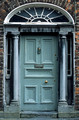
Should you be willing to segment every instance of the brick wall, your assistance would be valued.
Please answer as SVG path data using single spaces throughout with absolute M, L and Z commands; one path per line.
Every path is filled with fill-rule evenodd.
M 76 85 L 75 86 L 75 107 L 78 111 L 79 109 L 79 4 L 78 0 L 76 0 L 75 11 L 75 59 L 76 57 L 75 62 L 75 74 L 76 76 L 75 79 L 76 77 L 75 81 Z
M 76 55 L 75 58 L 75 65 L 76 63 L 75 69 L 75 73 L 76 77 L 75 82 L 76 83 L 75 90 L 75 108 L 78 109 L 79 109 L 79 2 L 78 2 L 79 0 L 1 0 L 0 3 L 0 110 L 2 109 L 3 103 L 3 50 L 4 52 L 3 48 L 4 50 L 3 43 L 3 22 L 6 16 L 10 11 L 19 6 L 26 3 L 37 2 L 45 2 L 54 4 L 59 6 L 63 8 L 69 12 L 71 14 L 75 21 L 75 46 L 76 44 L 75 55 Z
M 0 24 L 0 110 L 2 110 L 3 106 L 3 51 L 4 53 L 3 44 L 3 25 Z

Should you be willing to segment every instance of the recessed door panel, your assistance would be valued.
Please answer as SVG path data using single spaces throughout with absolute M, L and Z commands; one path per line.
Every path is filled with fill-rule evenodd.
M 37 86 L 35 85 L 25 85 L 24 96 L 24 101 L 25 105 L 27 103 L 36 103 L 37 101 L 37 96 L 36 98 L 37 94 Z
M 58 61 L 56 61 L 56 60 L 58 56 L 58 41 L 56 36 L 21 36 L 20 43 L 20 61 L 21 67 L 20 72 L 21 72 L 20 76 L 21 80 L 21 103 L 21 110 L 25 111 L 29 110 L 27 111 L 48 111 L 52 110 L 53 111 L 57 109 L 57 88 L 58 74 L 58 69 L 57 67 Z
M 36 54 L 33 53 L 36 53 L 36 39 L 26 39 L 25 42 L 25 63 L 35 63 L 36 61 Z
M 42 62 L 45 63 L 53 63 L 53 53 L 52 55 L 53 51 L 53 44 L 52 37 L 50 40 L 49 38 L 47 39 L 48 38 L 42 40 Z M 49 53 L 50 50 L 50 55 Z
M 54 93 L 53 88 L 54 90 L 53 85 L 42 85 L 41 88 L 41 103 L 48 103 L 46 104 L 50 103 L 54 103 L 53 99 Z M 49 93 L 50 93 L 50 94 L 49 95 Z

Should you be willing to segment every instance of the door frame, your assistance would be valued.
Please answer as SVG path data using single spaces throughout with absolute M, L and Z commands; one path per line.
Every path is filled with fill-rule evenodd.
M 4 21 L 4 97 L 3 95 L 4 100 L 4 104 L 6 104 L 6 82 L 9 82 L 5 79 L 9 79 L 11 78 L 7 78 L 6 73 L 7 70 L 6 65 L 7 67 L 6 62 L 6 55 L 7 57 L 6 48 L 7 35 L 10 34 L 11 38 L 14 42 L 15 46 L 15 52 L 14 50 L 15 56 L 16 57 L 17 55 L 17 58 L 19 59 L 15 60 L 15 63 L 13 67 L 13 72 L 15 68 L 14 79 L 14 86 L 13 91 L 14 97 L 12 101 L 16 101 L 14 102 L 18 103 L 20 98 L 19 92 L 20 90 L 19 79 L 20 79 L 18 75 L 19 75 L 19 67 L 20 66 L 19 61 L 20 61 L 19 56 L 19 47 L 16 46 L 19 46 L 19 38 L 20 34 L 28 34 L 29 32 L 34 33 L 38 33 L 36 32 L 41 33 L 39 32 L 45 33 L 43 32 L 52 33 L 50 34 L 58 33 L 59 35 L 59 41 L 60 43 L 63 39 L 66 40 L 66 35 L 69 35 L 67 34 L 72 33 L 73 35 L 73 63 L 74 76 L 73 77 L 73 86 L 75 83 L 75 68 L 74 70 L 75 66 L 75 58 L 74 60 L 75 54 L 75 42 L 74 25 L 74 21 L 72 17 L 67 11 L 60 7 L 49 3 L 45 3 L 39 2 L 33 2 L 35 3 L 29 3 L 16 8 L 10 12 L 7 16 Z M 20 10 L 24 9 L 25 7 L 34 6 L 35 4 L 36 3 L 36 6 L 39 3 L 41 7 L 42 3 L 44 7 L 45 6 L 48 6 L 50 9 L 50 7 L 55 9 L 56 10 L 60 11 L 69 19 L 70 23 L 68 24 L 60 23 L 58 24 L 54 23 L 52 24 L 46 23 L 47 24 L 43 23 L 45 24 L 39 23 L 41 24 L 37 23 L 33 24 L 29 23 L 30 24 L 18 23 L 20 24 L 16 23 L 9 23 L 10 18 L 17 12 Z M 63 105 L 65 101 L 61 101 L 63 100 L 62 98 L 64 97 L 65 99 L 64 93 L 63 96 L 61 95 L 61 99 L 59 99 L 60 102 L 64 102 L 62 103 Z M 60 63 L 59 61 L 60 71 L 63 69 L 60 64 Z M 66 96 L 66 90 L 64 90 L 65 94 Z M 19 65 L 19 66 L 18 65 L 16 69 L 16 65 L 16 64 Z M 60 83 L 59 88 L 60 86 L 62 87 Z M 16 51 L 18 51 L 17 54 L 16 53 Z M 15 75 L 16 73 L 17 71 L 17 75 Z M 61 94 L 61 91 L 59 91 L 60 93 Z M 18 87 L 18 92 L 17 90 Z M 62 48 L 61 50 L 63 50 Z M 73 92 L 74 94 L 74 91 Z M 74 98 L 73 99 L 74 101 Z
M 51 25 L 53 26 L 47 25 L 48 26 L 42 25 L 37 25 L 33 26 L 35 25 L 27 26 L 28 25 L 24 26 L 20 26 L 16 25 L 15 26 L 11 25 L 13 26 L 9 25 L 6 25 L 5 30 L 5 34 L 4 38 L 5 38 L 4 40 L 6 41 L 6 37 L 9 33 L 11 35 L 12 39 L 14 39 L 15 44 L 16 48 L 15 46 L 16 49 L 14 50 L 19 52 L 17 54 L 18 59 L 17 59 L 18 61 L 17 62 L 19 66 L 17 67 L 16 71 L 18 71 L 18 74 L 16 75 L 19 75 L 20 70 L 19 68 L 20 64 L 19 51 L 19 47 L 16 47 L 19 46 L 19 36 L 22 35 L 26 34 L 27 35 L 30 33 L 34 34 L 39 33 L 41 34 L 41 32 L 44 33 L 46 32 L 45 29 L 46 27 L 47 31 L 48 35 L 49 34 L 51 33 L 52 35 L 57 33 L 59 36 L 59 42 L 61 42 L 61 39 L 64 39 L 60 36 L 65 36 L 69 33 L 72 33 L 73 35 L 73 36 L 74 37 L 74 33 L 73 34 L 74 28 L 75 27 L 68 25 L 64 25 L 66 26 L 61 25 L 57 26 L 58 25 Z M 20 89 L 19 78 L 20 80 L 19 76 L 18 76 L 18 80 L 14 82 L 14 90 L 15 90 L 14 94 L 15 98 L 14 96 L 15 100 L 14 101 L 18 102 L 20 98 L 20 93 L 19 95 Z M 58 71 L 61 71 L 62 67 L 61 69 L 60 63 L 59 61 L 60 70 Z M 6 48 L 6 43 L 5 41 L 4 43 L 5 47 Z M 5 57 L 6 55 L 6 49 L 3 49 L 5 50 Z M 58 103 L 58 107 L 59 105 L 60 100 Z M 74 41 L 73 42 L 73 47 L 74 45 Z M 20 28 L 20 32 L 19 30 L 18 28 Z M 5 61 L 4 64 L 5 65 L 6 65 Z M 4 75 L 6 76 L 5 72 Z M 34 29 L 35 31 L 32 30 Z M 5 59 L 6 61 L 6 56 Z M 6 73 L 6 68 L 5 71 Z M 17 90 L 18 87 L 18 92 Z M 59 93 L 60 95 L 60 90 Z M 74 62 L 72 63 L 74 64 Z M 74 65 L 72 66 L 74 67 Z M 17 81 L 17 85 L 16 83 Z M 73 48 L 74 50 L 74 47 Z M 5 83 L 4 84 L 5 86 Z M 60 88 L 60 85 L 59 86 Z M 75 38 L 72 39 L 75 40 L 73 39 Z

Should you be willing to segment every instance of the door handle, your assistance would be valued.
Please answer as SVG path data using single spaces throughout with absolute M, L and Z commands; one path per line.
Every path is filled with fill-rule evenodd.
M 37 48 L 37 54 L 40 54 L 41 52 L 41 48 Z

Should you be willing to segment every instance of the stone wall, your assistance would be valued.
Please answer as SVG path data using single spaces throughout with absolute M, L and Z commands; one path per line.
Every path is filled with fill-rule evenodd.
M 75 23 L 75 56 L 76 54 L 75 59 L 75 65 L 76 63 L 75 70 L 75 75 L 76 75 L 75 79 L 76 77 L 75 82 L 76 83 L 75 90 L 75 108 L 78 109 L 79 109 L 79 2 L 78 2 L 79 0 L 1 0 L 0 3 L 0 110 L 4 109 L 3 108 L 3 63 L 4 59 L 3 57 L 4 53 L 4 49 L 3 34 L 4 34 L 3 25 L 4 20 L 8 13 L 15 8 L 23 4 L 34 2 L 45 2 L 54 4 L 59 6 L 63 8 L 71 14 L 74 19 Z

